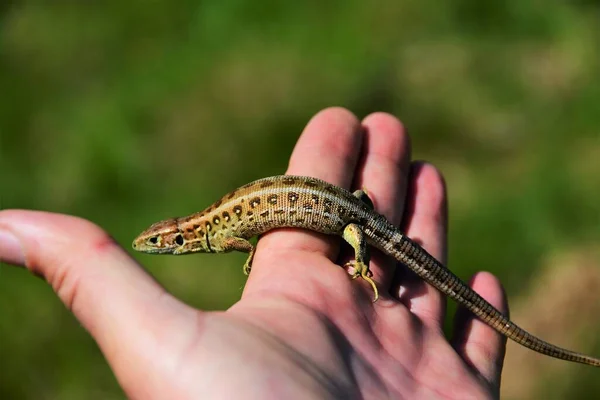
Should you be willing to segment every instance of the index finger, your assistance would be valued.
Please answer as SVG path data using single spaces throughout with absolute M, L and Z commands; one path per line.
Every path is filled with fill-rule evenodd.
M 321 179 L 338 186 L 349 188 L 352 183 L 361 150 L 363 137 L 362 129 L 359 121 L 352 113 L 342 108 L 328 108 L 315 115 L 309 122 L 299 139 L 291 156 L 287 174 L 312 176 Z M 284 251 L 291 249 L 302 249 L 327 255 L 331 260 L 336 257 L 337 247 L 331 239 L 311 232 L 294 230 L 284 231 L 278 230 L 276 235 L 267 234 L 260 240 L 260 249 L 272 248 Z

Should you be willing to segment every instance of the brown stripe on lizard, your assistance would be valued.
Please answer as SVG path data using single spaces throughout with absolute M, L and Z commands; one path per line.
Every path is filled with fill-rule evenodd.
M 154 224 L 140 234 L 132 243 L 135 250 L 153 254 L 185 254 L 197 252 L 221 253 L 234 250 L 250 253 L 243 270 L 249 273 L 255 248 L 247 239 L 279 227 L 300 228 L 343 237 L 355 250 L 355 259 L 351 264 L 354 268 L 353 277 L 360 277 L 370 284 L 375 294 L 374 301 L 378 299 L 378 288 L 370 276 L 367 243 L 402 263 L 431 285 L 470 311 L 495 330 L 518 343 L 536 351 L 556 358 L 600 367 L 600 359 L 578 353 L 552 345 L 530 334 L 518 326 L 475 292 L 452 272 L 373 209 L 373 204 L 364 191 L 353 193 L 315 178 L 298 176 L 275 176 L 256 181 L 231 192 L 201 213 L 192 214 L 188 217 L 165 220 Z M 192 230 L 198 234 L 191 235 Z

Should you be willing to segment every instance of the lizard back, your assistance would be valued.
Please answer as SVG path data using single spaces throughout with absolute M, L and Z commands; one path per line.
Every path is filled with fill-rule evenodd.
M 514 341 L 537 352 L 561 359 L 600 367 L 600 359 L 558 347 L 542 340 L 522 329 L 484 299 L 419 245 L 406 236 L 383 216 L 374 211 L 371 204 L 344 189 L 315 178 L 309 177 L 284 175 L 261 179 L 243 186 L 229 193 L 203 211 L 186 217 L 170 219 L 156 223 L 139 235 L 133 244 L 136 250 L 155 253 L 185 254 L 195 252 L 219 252 L 237 250 L 249 252 L 251 261 L 254 249 L 247 239 L 276 228 L 291 227 L 306 229 L 332 235 L 344 236 L 344 229 L 350 225 L 359 226 L 368 243 L 405 265 L 431 285 L 470 311 L 495 330 Z M 244 267 L 249 271 L 249 265 Z

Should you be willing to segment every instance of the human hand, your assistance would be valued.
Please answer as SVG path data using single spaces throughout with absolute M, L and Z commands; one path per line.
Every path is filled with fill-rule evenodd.
M 251 274 L 241 299 L 225 312 L 206 312 L 191 308 L 168 293 L 99 227 L 75 217 L 32 211 L 7 210 L 0 212 L 0 260 L 26 267 L 45 278 L 97 342 L 126 394 L 131 398 L 253 398 L 411 398 L 481 399 L 498 397 L 505 339 L 484 324 L 462 311 L 458 317 L 452 342 L 448 342 L 441 331 L 445 310 L 443 295 L 388 258 L 374 251 L 370 265 L 382 297 L 372 304 L 372 290 L 366 282 L 350 280 L 340 261 L 348 256 L 344 250 L 340 256 L 340 239 L 302 230 L 282 229 L 264 234 L 259 243 Z M 411 163 L 408 139 L 399 121 L 383 113 L 372 114 L 360 122 L 344 109 L 326 109 L 313 118 L 298 142 L 286 173 L 313 176 L 345 188 L 366 188 L 377 209 L 444 264 L 446 251 L 446 195 L 441 175 L 429 164 Z M 499 282 L 489 274 L 478 274 L 471 286 L 502 312 L 508 312 Z

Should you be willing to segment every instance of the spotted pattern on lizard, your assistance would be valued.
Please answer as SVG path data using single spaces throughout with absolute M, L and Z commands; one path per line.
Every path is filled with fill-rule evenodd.
M 158 254 L 187 254 L 196 252 L 219 253 L 235 250 L 250 253 L 244 267 L 244 272 L 249 274 L 254 253 L 254 246 L 247 240 L 275 228 L 287 227 L 300 228 L 343 237 L 355 250 L 355 260 L 350 263 L 354 268 L 353 278 L 360 277 L 369 283 L 374 291 L 374 302 L 379 298 L 378 289 L 369 272 L 369 259 L 368 244 L 378 249 L 402 263 L 431 285 L 470 311 L 495 330 L 518 343 L 537 352 L 561 359 L 600 367 L 600 359 L 567 350 L 548 343 L 532 335 L 519 327 L 474 291 L 452 272 L 373 209 L 373 204 L 365 192 L 359 191 L 353 193 L 315 178 L 298 176 L 275 176 L 254 181 L 231 192 L 203 211 L 186 217 L 169 219 L 155 223 L 139 235 L 133 242 L 133 248 L 142 252 Z

